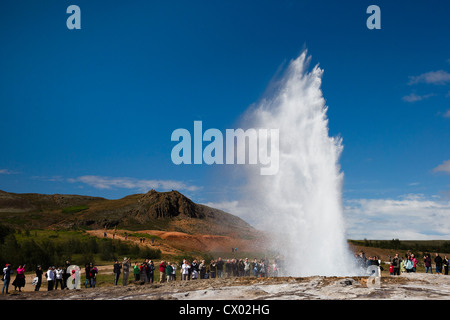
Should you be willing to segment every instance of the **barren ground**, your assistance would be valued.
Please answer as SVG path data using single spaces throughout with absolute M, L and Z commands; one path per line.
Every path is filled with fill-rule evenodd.
M 147 246 L 153 249 L 160 249 L 163 256 L 170 255 L 178 255 L 184 252 L 196 251 L 207 252 L 219 251 L 228 252 L 231 248 L 238 247 L 241 252 L 251 251 L 254 250 L 255 240 L 247 240 L 229 236 L 222 236 L 206 234 L 199 234 L 193 235 L 181 232 L 170 231 L 150 230 L 128 231 L 130 230 L 117 230 L 114 235 L 114 239 L 119 239 L 125 242 L 125 231 L 129 234 L 138 233 L 156 236 L 159 238 L 153 242 L 147 238 L 144 243 L 141 243 L 138 237 L 128 236 L 126 241 L 141 246 Z M 87 233 L 92 236 L 95 236 L 100 238 L 104 237 L 105 230 L 96 229 L 98 230 L 88 230 Z M 113 235 L 111 230 L 107 230 L 107 237 L 112 239 Z
M 0 300 L 94 300 L 169 300 L 173 299 L 182 300 L 250 300 L 254 299 L 281 300 L 317 300 L 321 299 L 336 300 L 367 300 L 371 299 L 398 300 L 447 300 L 450 296 L 450 276 L 419 273 L 414 274 L 404 274 L 395 277 L 391 276 L 382 276 L 379 288 L 368 288 L 367 283 L 367 277 L 323 277 L 319 276 L 300 278 L 287 277 L 267 278 L 255 278 L 251 277 L 220 279 L 214 279 L 183 281 L 179 280 L 172 282 L 160 284 L 131 284 L 127 286 L 109 286 L 76 290 L 62 290 L 47 292 L 44 282 L 40 292 L 25 291 L 19 293 L 12 288 L 9 295 L 0 295 Z

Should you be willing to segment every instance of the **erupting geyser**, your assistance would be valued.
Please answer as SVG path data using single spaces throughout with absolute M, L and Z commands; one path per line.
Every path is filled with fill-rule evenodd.
M 323 70 L 316 66 L 308 72 L 310 58 L 305 50 L 297 59 L 291 61 L 286 71 L 273 92 L 248 113 L 252 128 L 279 128 L 279 170 L 276 175 L 262 176 L 254 172 L 254 168 L 249 167 L 248 183 L 243 201 L 252 209 L 254 217 L 258 223 L 274 236 L 271 242 L 272 247 L 284 257 L 284 274 L 294 276 L 324 275 L 345 276 L 356 273 L 352 255 L 347 244 L 343 217 L 342 194 L 343 175 L 340 171 L 339 160 L 342 149 L 341 138 L 329 137 L 327 110 L 321 89 L 321 85 Z

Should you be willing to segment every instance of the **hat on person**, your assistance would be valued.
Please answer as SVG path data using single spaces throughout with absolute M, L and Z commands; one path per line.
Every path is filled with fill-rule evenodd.
M 127 257 L 124 257 L 124 260 L 127 260 Z

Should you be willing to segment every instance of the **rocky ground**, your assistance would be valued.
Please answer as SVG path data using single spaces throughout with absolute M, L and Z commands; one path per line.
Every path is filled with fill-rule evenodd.
M 40 292 L 16 292 L 10 286 L 10 294 L 0 296 L 0 300 L 251 300 L 255 299 L 262 300 L 367 300 L 371 299 L 382 300 L 446 300 L 450 298 L 450 276 L 420 273 L 412 274 L 404 274 L 400 276 L 382 276 L 379 284 L 370 282 L 367 286 L 368 277 L 323 277 L 319 276 L 299 278 L 288 277 L 268 278 L 239 278 L 186 281 L 177 281 L 168 283 L 120 286 L 109 286 L 76 290 L 52 291 L 46 291 L 45 282 Z

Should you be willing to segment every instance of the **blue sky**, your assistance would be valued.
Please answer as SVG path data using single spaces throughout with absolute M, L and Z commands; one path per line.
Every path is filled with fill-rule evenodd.
M 171 132 L 178 128 L 192 129 L 194 120 L 202 120 L 204 128 L 234 128 L 244 112 L 261 98 L 272 78 L 305 48 L 312 57 L 312 65 L 319 64 L 324 70 L 322 90 L 328 106 L 330 135 L 343 137 L 344 149 L 340 164 L 345 175 L 344 197 L 351 235 L 355 237 L 395 237 L 388 232 L 371 233 L 358 222 L 362 215 L 371 222 L 368 212 L 392 222 L 399 204 L 413 211 L 418 208 L 417 216 L 439 214 L 439 220 L 450 220 L 450 40 L 450 3 L 442 1 L 432 5 L 424 1 L 147 1 L 48 1 L 1 1 L 0 6 L 0 191 L 21 192 L 85 194 L 115 199 L 154 188 L 160 191 L 177 189 L 197 202 L 215 204 L 239 213 L 235 206 L 238 196 L 222 167 L 205 165 L 175 166 L 169 157 L 174 143 L 170 141 Z M 418 226 L 399 233 L 397 237 L 450 237 L 450 225 L 444 224 L 429 230 Z M 77 4 L 81 10 L 81 31 L 66 28 L 67 6 Z M 368 30 L 366 7 L 376 3 L 381 9 L 381 30 Z M 388 205 L 386 217 L 378 211 Z

